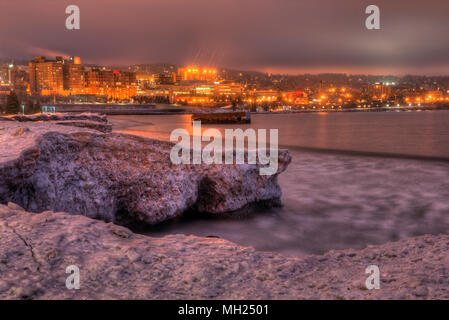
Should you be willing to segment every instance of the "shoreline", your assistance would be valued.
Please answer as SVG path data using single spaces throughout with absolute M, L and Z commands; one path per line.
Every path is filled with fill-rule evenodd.
M 332 250 L 322 255 L 293 256 L 257 251 L 249 247 L 243 247 L 222 239 L 177 235 L 173 235 L 157 238 L 132 233 L 129 229 L 83 216 L 46 211 L 40 214 L 29 213 L 13 203 L 0 206 L 0 232 L 2 239 L 0 246 L 0 269 L 4 275 L 0 281 L 0 299 L 131 299 L 135 300 L 148 299 L 162 300 L 171 299 L 256 299 L 277 300 L 294 299 L 344 300 L 375 299 L 449 299 L 449 273 L 446 268 L 449 263 L 448 235 L 416 237 L 369 247 L 362 250 Z M 75 264 L 81 272 L 81 285 L 79 290 L 66 290 L 64 269 Z M 367 278 L 366 267 L 377 265 L 381 273 L 379 290 L 367 290 L 365 283 Z
M 295 150 L 314 153 L 330 154 L 369 157 L 391 158 L 398 159 L 443 162 L 449 162 L 449 157 L 444 155 L 429 155 L 414 153 L 404 153 L 381 151 L 375 151 L 355 150 L 340 148 L 326 148 L 310 146 L 301 146 L 282 143 L 284 142 L 279 142 L 279 147 L 283 149 Z M 113 132 L 121 132 L 140 136 L 138 135 L 146 136 L 135 132 L 139 132 L 139 130 L 134 130 L 135 127 L 146 126 L 156 126 L 158 122 L 139 121 L 135 119 L 130 119 L 112 116 L 114 118 L 108 118 L 113 127 Z M 287 114 L 287 112 L 283 113 L 256 113 L 256 115 L 276 115 Z M 169 137 L 158 137 L 165 141 L 169 141 Z M 446 110 L 433 110 L 436 112 Z M 207 127 L 211 126 L 206 124 Z
M 55 186 L 47 177 L 55 175 L 57 187 L 67 178 L 67 172 L 75 168 L 74 180 L 69 176 L 69 185 L 80 182 L 80 189 L 74 190 L 74 194 L 86 193 L 81 198 L 72 199 L 73 205 L 85 202 L 92 214 L 77 215 L 60 205 L 70 203 L 70 191 L 65 186 L 63 194 L 56 190 L 49 202 L 33 211 L 42 213 L 28 212 L 21 207 L 24 203 L 33 208 L 29 201 L 43 201 L 54 192 L 27 194 L 25 198 L 5 196 L 9 191 L 1 190 L 0 219 L 0 232 L 4 240 L 0 246 L 0 271 L 8 270 L 7 276 L 0 279 L 0 298 L 9 299 L 252 299 L 449 299 L 449 274 L 445 268 L 449 263 L 449 235 L 415 237 L 357 250 L 332 250 L 322 255 L 292 256 L 275 253 L 257 251 L 250 247 L 244 247 L 223 239 L 178 235 L 154 237 L 134 233 L 127 228 L 111 223 L 114 219 L 107 210 L 109 204 L 96 201 L 110 199 L 110 195 L 98 198 L 102 185 L 95 182 L 82 168 L 88 168 L 108 180 L 120 181 L 125 178 L 105 172 L 102 166 L 94 167 L 104 156 L 95 150 L 106 150 L 107 159 L 123 154 L 123 159 L 116 168 L 142 166 L 142 161 L 134 162 L 124 147 L 131 143 L 131 149 L 153 148 L 158 153 L 165 150 L 166 142 L 105 132 L 109 128 L 106 117 L 84 115 L 82 122 L 73 116 L 53 115 L 53 123 L 38 117 L 34 121 L 1 121 L 0 139 L 5 153 L 1 158 L 0 173 L 9 186 L 17 182 L 19 191 L 25 186 L 45 184 L 41 192 Z M 139 171 L 140 182 L 125 172 L 132 189 L 120 193 L 120 197 L 131 194 L 137 199 L 137 216 L 144 220 L 145 212 L 159 206 L 156 216 L 158 223 L 162 213 L 164 219 L 181 211 L 166 212 L 164 203 L 147 202 L 141 193 L 132 193 L 148 185 L 156 178 L 159 185 L 165 175 L 157 165 L 154 178 L 143 180 Z M 76 264 L 83 272 L 82 288 L 78 291 L 65 290 L 63 278 L 65 267 Z M 367 290 L 364 284 L 367 277 L 365 270 L 369 265 L 378 265 L 381 272 L 381 290 Z M 208 203 L 215 196 L 209 191 L 226 192 L 207 184 L 207 198 L 202 198 L 202 208 L 234 208 L 234 202 L 225 204 L 219 196 L 216 202 Z M 60 153 L 71 155 L 78 149 L 77 145 L 96 157 L 93 163 L 82 157 L 80 167 L 73 167 Z M 267 197 L 258 200 L 280 198 L 276 184 L 266 181 Z M 247 204 L 257 202 L 253 196 L 254 189 L 249 189 Z M 225 185 L 241 189 L 241 185 L 226 180 Z M 223 168 L 216 168 L 212 175 L 219 175 Z M 28 180 L 40 171 L 36 181 Z M 18 181 L 10 173 L 17 174 L 22 180 Z M 112 139 L 105 145 L 101 139 Z M 188 186 L 193 185 L 189 175 Z M 17 254 L 11 252 L 10 248 L 15 248 Z M 23 203 L 12 203 L 20 199 Z M 128 200 L 120 198 L 123 204 Z M 288 156 L 284 161 L 289 164 Z
M 123 224 L 142 223 L 155 224 L 176 217 L 189 210 L 215 215 L 238 211 L 249 205 L 260 203 L 270 206 L 279 203 L 282 192 L 277 180 L 278 175 L 283 173 L 291 162 L 291 156 L 287 150 L 279 150 L 277 156 L 278 164 L 273 175 L 260 176 L 259 172 L 263 166 L 260 162 L 253 164 L 238 164 L 231 166 L 220 164 L 183 164 L 173 165 L 170 154 L 175 143 L 120 133 L 114 133 L 106 117 L 93 114 L 70 115 L 66 114 L 48 115 L 18 116 L 0 119 L 3 125 L 0 134 L 0 176 L 6 183 L 0 186 L 0 203 L 15 202 L 30 211 L 39 212 L 46 210 L 64 211 Z
M 167 104 L 159 104 L 139 105 L 135 104 L 123 105 L 113 105 L 79 104 L 67 105 L 55 104 L 57 112 L 68 113 L 96 113 L 110 115 L 181 115 L 190 115 L 196 113 L 234 112 L 231 110 L 225 110 L 218 107 L 186 106 Z M 301 107 L 293 107 L 298 109 L 289 110 L 265 111 L 251 112 L 251 114 L 280 114 L 303 113 L 317 113 L 326 112 L 330 113 L 363 112 L 389 112 L 432 111 L 449 110 L 449 104 L 432 105 L 391 107 L 349 108 L 327 107 L 315 106 L 314 108 L 308 107 L 303 109 L 299 109 Z M 234 111 L 248 111 L 245 109 L 237 109 Z
M 315 153 L 345 155 L 351 156 L 370 157 L 387 158 L 398 159 L 411 160 L 424 161 L 445 162 L 445 163 L 449 162 L 449 158 L 447 157 L 431 156 L 411 154 L 404 154 L 384 152 L 359 151 L 357 150 L 333 149 L 327 149 L 315 147 L 311 147 L 295 146 L 279 144 L 279 148 L 280 147 L 284 149 L 289 149 Z

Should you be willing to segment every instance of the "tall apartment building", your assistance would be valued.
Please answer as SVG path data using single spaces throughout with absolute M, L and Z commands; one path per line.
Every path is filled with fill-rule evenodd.
M 47 60 L 45 57 L 37 57 L 29 63 L 30 83 L 30 91 L 32 94 L 47 95 L 59 95 L 63 96 L 87 94 L 94 95 L 105 96 L 110 99 L 121 100 L 127 100 L 137 95 L 137 85 L 136 74 L 133 72 L 127 72 L 113 71 L 107 68 L 93 67 L 83 68 L 80 57 L 72 57 L 66 60 L 58 56 L 54 61 Z
M 31 94 L 52 95 L 64 95 L 64 76 L 63 67 L 64 62 L 62 58 L 57 57 L 56 61 L 47 60 L 44 56 L 35 57 L 31 62 L 29 62 L 30 90 Z
M 112 83 L 113 79 L 111 71 L 104 68 L 95 67 L 93 68 L 88 68 L 84 73 L 84 89 L 85 87 L 84 93 L 93 95 L 110 96 L 112 92 Z
M 133 97 L 137 95 L 137 85 L 136 74 L 133 72 L 125 72 L 113 71 L 113 89 L 114 87 L 112 98 L 120 100 L 128 100 Z
M 72 57 L 68 60 L 64 61 L 63 67 L 64 85 L 64 90 L 68 91 L 72 95 L 76 95 L 84 93 L 83 69 L 80 57 Z
M 137 95 L 137 85 L 136 74 L 133 72 L 125 72 L 113 71 L 109 69 L 97 67 L 99 68 L 90 68 L 84 72 L 84 93 L 95 95 L 106 96 L 111 99 L 124 100 L 129 99 Z

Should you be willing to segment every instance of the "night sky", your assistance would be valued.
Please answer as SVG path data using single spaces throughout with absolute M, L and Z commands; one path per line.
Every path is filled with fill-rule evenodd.
M 22 0 L 0 0 L 0 57 L 30 58 L 36 55 L 44 55 L 53 59 L 55 55 L 72 55 L 81 56 L 84 63 L 121 64 L 167 62 L 178 64 L 200 63 L 206 65 L 275 72 L 294 73 L 345 72 L 349 73 L 396 74 L 412 73 L 431 74 L 449 74 L 449 0 L 443 0 L 260 0 Z M 65 28 L 65 8 L 72 4 L 79 5 L 81 12 L 81 30 L 71 32 Z M 368 31 L 365 27 L 365 8 L 371 4 L 379 5 L 381 12 L 381 30 Z

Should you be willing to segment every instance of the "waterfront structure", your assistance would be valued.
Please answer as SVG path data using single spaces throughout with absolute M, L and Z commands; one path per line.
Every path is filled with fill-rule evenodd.
M 178 85 L 170 87 L 170 102 L 195 105 L 211 105 L 216 102 L 229 103 L 241 99 L 244 93 L 243 87 L 240 84 L 223 82 L 216 82 L 214 83 L 205 84 L 201 83 L 189 85 Z
M 172 102 L 181 104 L 192 105 L 203 106 L 210 105 L 210 106 L 214 105 L 215 101 L 212 97 L 205 96 L 199 95 L 190 95 L 186 96 L 175 96 L 172 101 Z
M 249 102 L 260 103 L 269 102 L 273 102 L 277 101 L 280 96 L 279 92 L 271 89 L 267 90 L 254 90 L 249 93 Z

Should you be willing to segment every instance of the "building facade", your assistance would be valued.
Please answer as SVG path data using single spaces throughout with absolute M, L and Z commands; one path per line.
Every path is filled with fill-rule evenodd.
M 117 71 L 106 68 L 98 67 L 88 67 L 84 68 L 79 57 L 71 57 L 66 60 L 60 57 L 56 57 L 56 60 L 48 60 L 44 57 L 37 57 L 29 62 L 30 88 L 30 93 L 44 96 L 48 95 L 63 96 L 86 95 L 95 95 L 102 96 L 112 100 L 128 100 L 137 95 L 137 84 L 136 73 L 124 71 Z
M 218 76 L 217 70 L 212 68 L 190 67 L 187 67 L 183 68 L 179 68 L 178 71 L 178 80 L 181 81 L 212 81 L 212 82 L 217 80 Z
M 64 79 L 63 62 L 62 58 L 57 57 L 56 61 L 51 61 L 42 56 L 38 57 L 35 57 L 29 64 L 30 90 L 31 94 L 48 95 L 65 95 L 64 88 Z

